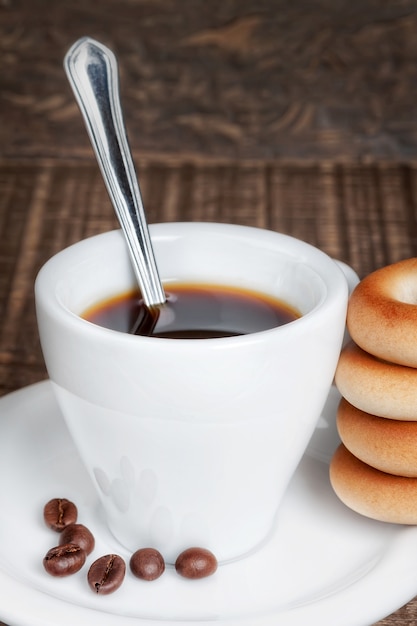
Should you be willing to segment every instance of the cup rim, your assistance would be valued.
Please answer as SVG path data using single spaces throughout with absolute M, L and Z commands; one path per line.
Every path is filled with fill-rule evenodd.
M 274 249 L 278 241 L 285 255 L 291 247 L 291 255 L 296 260 L 296 250 L 303 252 L 302 262 L 322 280 L 326 292 L 311 310 L 295 320 L 273 328 L 243 335 L 217 338 L 199 339 L 178 339 L 150 337 L 129 334 L 97 325 L 83 318 L 63 303 L 57 292 L 57 283 L 62 279 L 59 269 L 71 261 L 74 265 L 77 253 L 95 243 L 103 245 L 109 241 L 112 245 L 115 238 L 123 241 L 123 235 L 119 228 L 85 238 L 67 247 L 53 255 L 40 269 L 35 281 L 35 297 L 37 307 L 42 306 L 62 326 L 71 327 L 80 334 L 87 334 L 100 340 L 123 342 L 152 342 L 155 348 L 171 349 L 168 346 L 187 348 L 204 345 L 214 347 L 253 342 L 264 336 L 292 332 L 289 330 L 305 325 L 310 319 L 331 306 L 334 301 L 345 294 L 347 299 L 348 289 L 346 279 L 341 269 L 333 259 L 323 251 L 309 243 L 290 235 L 262 228 L 244 225 L 212 222 L 163 222 L 149 225 L 152 241 L 162 240 L 166 237 L 203 234 L 210 236 L 220 235 L 250 239 L 256 237 L 258 247 L 261 242 Z

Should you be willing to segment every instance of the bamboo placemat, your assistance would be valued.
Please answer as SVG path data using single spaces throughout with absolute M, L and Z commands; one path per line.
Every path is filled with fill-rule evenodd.
M 411 165 L 380 165 L 315 163 L 307 164 L 219 162 L 165 162 L 149 160 L 137 163 L 149 222 L 176 221 L 212 221 L 238 223 L 272 229 L 301 238 L 321 248 L 327 253 L 348 263 L 362 276 L 378 267 L 417 254 L 417 170 Z M 34 311 L 33 284 L 38 269 L 51 255 L 79 239 L 118 227 L 95 161 L 16 161 L 0 161 L 0 363 L 0 395 L 46 377 L 38 341 Z

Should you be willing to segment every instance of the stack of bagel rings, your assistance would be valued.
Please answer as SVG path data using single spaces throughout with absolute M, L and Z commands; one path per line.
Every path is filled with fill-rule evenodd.
M 404 524 L 417 524 L 417 257 L 387 266 L 372 273 L 362 280 L 353 291 L 348 304 L 347 325 L 351 340 L 342 350 L 335 377 L 335 383 L 342 396 L 337 415 L 337 427 L 342 442 L 333 456 L 330 466 L 330 481 L 335 492 L 342 502 L 358 513 L 380 521 Z

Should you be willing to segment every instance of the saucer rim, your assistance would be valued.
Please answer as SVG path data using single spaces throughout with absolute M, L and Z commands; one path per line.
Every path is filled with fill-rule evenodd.
M 275 626 L 277 618 L 282 626 L 300 626 L 308 619 L 320 620 L 321 625 L 333 624 L 335 619 L 342 626 L 359 626 L 375 622 L 390 614 L 413 598 L 417 591 L 417 584 L 413 585 L 411 579 L 408 585 L 404 584 L 408 579 L 417 578 L 417 562 L 413 568 L 412 555 L 417 546 L 417 527 L 406 527 L 398 526 L 382 558 L 372 565 L 370 572 L 381 581 L 386 580 L 384 572 L 392 571 L 388 583 L 378 589 L 378 596 L 362 598 L 366 603 L 361 602 L 355 614 L 350 613 L 347 622 L 340 621 L 341 615 L 335 613 L 335 609 L 345 606 L 350 597 L 360 594 L 361 580 L 327 598 L 312 599 L 310 605 L 283 611 L 276 610 L 255 619 L 258 626 Z M 81 624 L 108 626 L 114 623 L 115 615 L 92 607 L 74 604 L 35 587 L 23 575 L 21 579 L 7 573 L 0 560 L 0 585 L 3 591 L 0 609 L 0 618 L 11 626 L 55 626 L 57 610 L 60 614 L 61 626 L 73 625 L 75 619 L 79 619 Z M 34 412 L 29 419 L 36 419 L 36 401 L 41 402 L 39 394 L 45 394 L 43 401 L 51 413 L 58 410 L 54 403 L 52 387 L 48 379 L 12 392 L 0 398 L 0 434 L 7 425 L 7 417 L 16 405 L 33 400 Z M 155 626 L 155 618 L 135 617 L 117 614 L 118 626 L 137 624 L 141 626 Z M 216 620 L 217 626 L 242 626 L 253 623 L 253 617 L 223 618 L 218 616 Z M 161 618 L 167 625 L 172 624 L 176 626 L 200 626 L 213 623 L 212 619 L 183 620 Z M 307 449 L 306 455 L 323 464 L 323 459 L 319 459 Z M 28 416 L 22 415 L 16 419 L 24 424 Z M 395 572 L 396 568 L 401 570 L 401 575 L 396 577 Z M 393 585 L 393 580 L 397 580 L 397 585 Z M 410 562 L 405 558 L 408 554 Z M 0 457 L 0 471 L 2 463 Z M 374 608 L 377 603 L 378 609 Z

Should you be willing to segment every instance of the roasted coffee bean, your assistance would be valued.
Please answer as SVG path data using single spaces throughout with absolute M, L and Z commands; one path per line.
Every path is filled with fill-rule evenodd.
M 66 526 L 60 535 L 59 546 L 68 543 L 73 543 L 80 546 L 86 553 L 88 556 L 93 551 L 95 544 L 95 540 L 90 530 L 84 525 L 75 523 Z
M 117 590 L 121 585 L 125 576 L 126 566 L 124 560 L 119 556 L 114 554 L 110 554 L 98 558 L 91 566 L 88 573 L 88 583 L 92 590 L 98 594 L 104 595 L 109 594 Z
M 68 542 L 67 544 L 55 547 L 48 551 L 43 560 L 43 564 L 46 571 L 52 576 L 61 577 L 67 576 L 75 573 L 81 569 L 85 562 L 86 558 L 86 552 L 79 546 Z
M 149 581 L 153 581 L 161 576 L 165 569 L 165 565 L 164 560 L 160 552 L 152 548 L 143 548 L 136 551 L 132 556 L 130 560 L 130 567 L 133 574 L 138 578 Z
M 192 547 L 182 552 L 178 557 L 175 563 L 175 570 L 182 576 L 191 579 L 200 579 L 212 575 L 217 569 L 217 559 L 209 550 L 197 547 Z
M 68 525 L 76 522 L 78 513 L 76 505 L 72 502 L 64 498 L 53 498 L 44 506 L 44 519 L 47 526 L 56 531 L 61 532 Z

